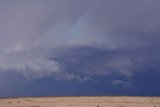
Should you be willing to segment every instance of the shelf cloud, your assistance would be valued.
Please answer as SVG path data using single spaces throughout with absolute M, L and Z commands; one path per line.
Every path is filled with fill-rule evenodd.
M 95 81 L 93 77 L 96 76 L 108 76 L 112 74 L 124 75 L 129 81 L 132 81 L 132 77 L 137 73 L 146 72 L 153 72 L 158 69 L 159 71 L 160 61 L 160 35 L 159 37 L 160 20 L 159 5 L 160 1 L 156 0 L 113 0 L 39 0 L 1 0 L 0 3 L 0 73 L 9 72 L 14 72 L 22 74 L 26 79 L 37 79 L 49 77 L 59 80 L 65 80 L 70 81 L 74 80 L 82 82 L 91 81 Z M 118 79 L 119 80 L 112 80 L 114 85 L 118 84 L 129 83 Z M 145 70 L 147 69 L 151 69 L 153 71 Z

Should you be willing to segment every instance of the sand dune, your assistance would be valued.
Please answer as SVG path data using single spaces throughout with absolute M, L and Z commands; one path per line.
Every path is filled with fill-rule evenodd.
M 39 98 L 16 98 L 0 99 L 0 107 L 160 107 L 160 97 L 43 97 Z

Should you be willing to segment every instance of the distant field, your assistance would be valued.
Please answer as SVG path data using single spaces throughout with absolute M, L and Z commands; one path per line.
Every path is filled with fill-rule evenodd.
M 160 107 L 160 97 L 41 97 L 43 98 L 39 97 L 41 98 L 16 98 L 0 99 L 0 107 Z

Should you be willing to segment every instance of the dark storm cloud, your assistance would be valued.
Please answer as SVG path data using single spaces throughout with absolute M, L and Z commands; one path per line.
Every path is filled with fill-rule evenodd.
M 16 0 L 12 1 L 8 0 L 1 0 L 0 7 L 0 59 L 0 71 L 3 72 L 12 71 L 20 73 L 29 78 L 38 78 L 51 77 L 56 78 L 59 80 L 77 80 L 82 82 L 94 80 L 91 77 L 96 75 L 107 76 L 114 73 L 121 75 L 123 75 L 130 80 L 136 72 L 146 72 L 145 68 L 155 69 L 157 70 L 160 63 L 159 34 L 160 22 L 159 1 L 157 0 L 114 0 L 45 0 L 47 1 L 39 0 L 20 0 Z

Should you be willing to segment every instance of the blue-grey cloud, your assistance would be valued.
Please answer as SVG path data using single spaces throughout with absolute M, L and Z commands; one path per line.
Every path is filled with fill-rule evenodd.
M 121 75 L 123 75 L 130 80 L 136 73 L 145 72 L 145 68 L 159 69 L 158 67 L 160 63 L 159 54 L 159 47 L 160 43 L 159 30 L 160 25 L 159 20 L 160 15 L 159 10 L 159 0 L 138 0 L 134 1 L 122 0 L 123 1 L 115 0 L 53 0 L 33 0 L 35 1 L 29 0 L 16 0 L 12 1 L 8 0 L 1 0 L 0 7 L 0 59 L 0 72 L 16 72 L 20 73 L 27 78 L 37 78 L 52 77 L 61 80 L 67 80 L 89 81 L 93 80 L 92 77 L 96 75 L 101 76 L 107 76 L 114 73 Z

